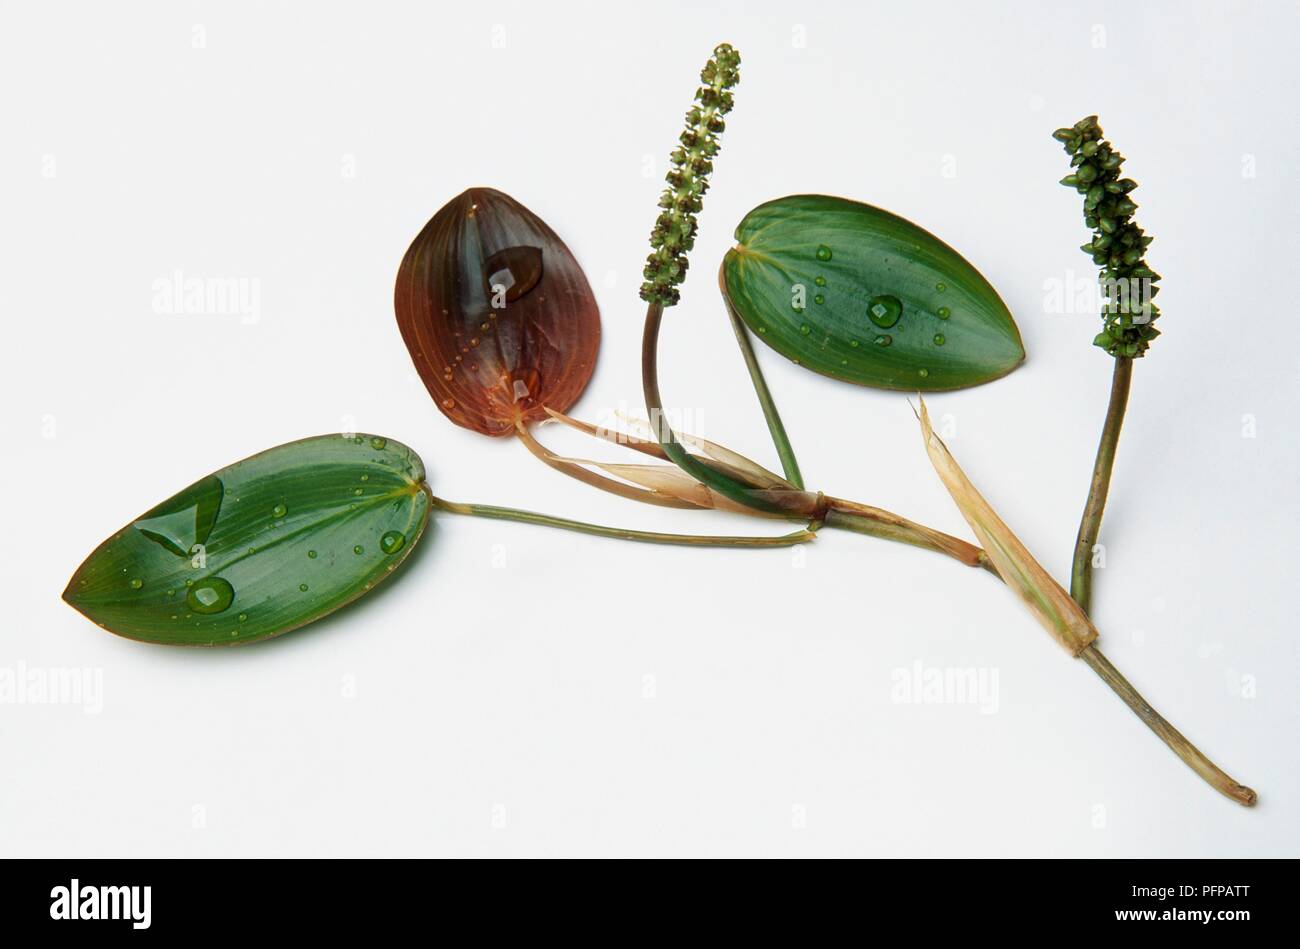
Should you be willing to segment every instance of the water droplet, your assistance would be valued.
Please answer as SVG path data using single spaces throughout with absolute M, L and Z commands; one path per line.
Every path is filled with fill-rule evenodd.
M 874 343 L 879 346 L 888 346 L 892 344 L 892 336 L 885 334 L 876 336 L 874 340 Z
M 505 303 L 514 302 L 537 285 L 542 275 L 542 252 L 540 248 L 521 245 L 504 249 L 493 254 L 484 263 L 484 276 L 488 295 L 492 296 L 503 289 Z
M 356 496 L 359 496 L 363 494 L 363 489 L 359 487 L 353 490 L 353 494 Z
M 456 404 L 454 398 L 447 398 L 442 401 L 442 405 L 444 409 L 450 410 L 454 408 Z
M 823 294 L 818 293 L 813 298 L 815 303 L 819 305 L 824 304 L 825 298 Z
M 858 348 L 860 344 L 859 340 L 853 339 L 855 340 L 851 340 L 849 344 L 851 348 Z
M 875 325 L 882 328 L 889 328 L 894 326 L 899 320 L 902 314 L 902 305 L 898 298 L 891 295 L 880 295 L 871 300 L 868 307 L 868 316 Z
M 316 559 L 318 555 L 317 550 L 307 550 L 307 557 L 310 559 Z
M 925 368 L 918 369 L 919 376 L 923 378 L 928 377 L 929 373 L 929 370 Z
M 386 438 L 375 436 L 370 439 L 371 447 L 376 450 L 383 450 L 387 445 Z M 450 372 L 450 367 L 448 367 L 443 371 Z
M 239 613 L 238 618 L 239 622 L 246 622 L 248 618 L 248 614 L 244 613 Z
M 195 613 L 204 614 L 214 614 L 222 612 L 230 607 L 235 596 L 234 587 L 227 581 L 219 577 L 210 577 L 199 581 L 188 589 L 186 597 L 187 606 Z
M 764 326 L 760 326 L 758 329 L 758 334 L 762 335 L 766 334 L 768 328 Z
M 802 324 L 800 327 L 800 333 L 803 335 L 809 335 L 811 331 L 810 325 L 806 324 Z
M 279 519 L 284 518 L 287 513 L 287 506 L 281 503 L 274 506 L 272 510 L 272 514 L 274 518 Z
M 825 287 L 827 283 L 825 276 L 816 276 L 814 283 L 819 287 Z
M 944 292 L 947 288 L 945 283 L 940 282 L 935 285 L 935 289 L 939 292 Z
M 176 591 L 174 589 L 170 589 L 166 591 L 166 595 L 169 597 L 174 597 Z
M 941 333 L 936 333 L 933 338 L 935 345 L 941 346 L 945 344 L 947 338 Z
M 137 590 L 141 589 L 143 585 L 143 581 L 139 578 L 134 578 L 130 580 L 130 586 L 133 590 Z
M 820 245 L 817 250 L 816 255 L 817 259 L 821 261 L 829 261 L 832 257 L 832 249 L 825 245 Z
M 405 545 L 406 539 L 405 535 L 398 531 L 389 531 L 382 535 L 380 543 L 381 549 L 387 554 L 392 554 L 398 552 Z
M 219 478 L 210 476 L 151 510 L 133 525 L 144 536 L 176 556 L 189 560 L 194 544 L 205 544 L 214 526 L 227 490 Z
M 939 319 L 946 320 L 950 317 L 951 313 L 950 309 L 945 306 L 940 306 L 937 311 L 937 315 Z
M 364 553 L 364 547 L 360 545 L 355 545 L 353 548 L 353 553 L 356 555 L 360 555 Z
M 368 482 L 370 477 L 369 474 L 362 474 L 359 480 L 363 482 Z
M 307 584 L 301 583 L 298 588 L 299 588 L 300 592 L 307 592 L 309 588 Z

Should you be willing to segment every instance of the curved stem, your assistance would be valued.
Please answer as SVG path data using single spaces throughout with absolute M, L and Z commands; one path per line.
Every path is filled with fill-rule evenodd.
M 522 510 L 488 505 L 456 503 L 438 497 L 429 492 L 431 503 L 438 509 L 451 513 L 533 524 L 615 539 L 670 545 L 700 547 L 752 548 L 787 547 L 811 541 L 816 537 L 811 531 L 803 530 L 777 537 L 749 536 L 686 535 L 641 531 L 593 524 Z
M 1209 784 L 1221 793 L 1244 806 L 1254 806 L 1257 800 L 1256 791 L 1238 783 L 1218 767 L 1158 713 L 1149 704 L 1096 647 L 1095 643 L 1085 647 L 1080 656 L 1097 674 L 1170 749 Z
M 824 526 L 834 527 L 914 546 L 947 555 L 968 566 L 982 567 L 997 576 L 997 572 L 983 551 L 979 547 L 952 536 L 916 523 L 885 510 L 837 498 L 825 498 Z
M 517 434 L 530 452 L 548 466 L 576 480 L 618 496 L 659 506 L 683 509 L 698 509 L 697 505 L 666 494 L 637 487 L 602 476 L 590 471 L 582 466 L 557 457 L 534 438 L 523 421 L 516 424 Z
M 726 295 L 724 286 L 723 298 L 740 349 L 765 418 L 786 479 L 800 489 L 805 487 L 793 449 L 753 348 L 748 329 L 738 315 Z
M 1133 359 L 1121 356 L 1115 358 L 1115 362 L 1109 403 L 1097 453 L 1089 492 L 1076 540 L 1071 579 L 1071 595 L 1087 614 L 1091 612 L 1092 565 L 1093 549 L 1097 541 L 1108 493 L 1116 451 L 1129 394 Z
M 652 430 L 669 459 L 693 478 L 738 503 L 768 513 L 784 514 L 788 512 L 769 497 L 758 497 L 749 486 L 701 462 L 685 450 L 672 431 L 664 412 L 657 379 L 657 359 L 658 339 L 663 313 L 663 306 L 653 302 L 648 305 L 643 338 L 642 359 L 642 378 L 647 409 Z

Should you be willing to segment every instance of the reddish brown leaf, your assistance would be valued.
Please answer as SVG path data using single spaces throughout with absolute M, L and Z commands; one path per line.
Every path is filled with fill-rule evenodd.
M 441 411 L 456 424 L 494 437 L 513 433 L 517 422 L 547 419 L 545 406 L 563 412 L 577 401 L 593 373 L 600 337 L 599 311 L 591 289 L 573 254 L 541 219 L 507 195 L 489 188 L 473 188 L 456 197 L 434 215 L 407 251 L 398 272 L 395 294 L 397 322 L 418 372 Z

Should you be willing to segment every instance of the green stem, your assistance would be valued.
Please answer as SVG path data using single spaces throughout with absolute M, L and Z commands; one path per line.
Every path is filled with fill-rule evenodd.
M 756 495 L 751 487 L 701 462 L 685 450 L 672 431 L 664 411 L 657 380 L 657 354 L 659 333 L 663 314 L 663 305 L 650 302 L 647 311 L 643 338 L 642 361 L 642 380 L 650 424 L 667 457 L 689 475 L 719 493 L 742 505 L 771 514 L 790 514 L 770 498 Z
M 811 531 L 803 530 L 777 537 L 684 535 L 641 531 L 603 526 L 522 510 L 488 505 L 455 503 L 438 497 L 429 492 L 431 503 L 438 509 L 451 513 L 533 524 L 610 538 L 660 544 L 699 547 L 757 548 L 792 546 L 813 540 L 816 536 Z
M 824 526 L 842 529 L 929 550 L 947 555 L 967 566 L 980 566 L 998 576 L 986 554 L 978 547 L 960 539 L 914 522 L 888 511 L 837 498 L 825 498 Z
M 756 356 L 748 330 L 723 292 L 724 299 L 736 338 L 763 412 L 786 479 L 800 489 L 805 487 L 794 452 Z
M 1254 806 L 1257 800 L 1256 791 L 1238 783 L 1218 767 L 1149 705 L 1146 701 L 1092 643 L 1079 655 L 1097 674 L 1170 749 L 1208 783 L 1221 793 L 1244 806 Z
M 1076 540 L 1071 581 L 1071 595 L 1085 612 L 1091 613 L 1092 566 L 1093 549 L 1097 541 L 1110 483 L 1117 445 L 1123 421 L 1130 388 L 1133 359 L 1120 356 L 1115 361 L 1109 404 L 1095 462 L 1089 493 Z

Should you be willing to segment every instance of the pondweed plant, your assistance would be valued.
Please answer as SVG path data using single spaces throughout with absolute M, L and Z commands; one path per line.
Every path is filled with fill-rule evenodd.
M 1120 432 L 1130 390 L 1133 360 L 1142 357 L 1159 332 L 1153 324 L 1160 311 L 1154 303 L 1159 275 L 1145 262 L 1146 249 L 1152 240 L 1131 220 L 1137 206 L 1130 196 L 1138 185 L 1133 179 L 1120 177 L 1124 159 L 1104 138 L 1096 116 L 1085 117 L 1070 128 L 1058 129 L 1053 135 L 1071 156 L 1072 172 L 1060 181 L 1084 195 L 1084 222 L 1093 230 L 1092 239 L 1080 248 L 1100 267 L 1104 328 L 1093 341 L 1114 358 L 1111 393 L 1088 496 L 1076 541 L 1072 570 L 1071 593 L 1085 611 L 1090 609 L 1093 560 Z
M 211 474 L 128 524 L 91 554 L 70 580 L 63 598 L 103 628 L 144 642 L 201 645 L 257 642 L 300 627 L 360 597 L 401 566 L 425 534 L 431 511 L 525 522 L 619 539 L 694 546 L 769 548 L 809 542 L 821 528 L 839 528 L 932 550 L 1000 577 L 1070 655 L 1084 659 L 1179 756 L 1221 792 L 1248 806 L 1256 795 L 1221 771 L 1154 711 L 1101 654 L 1087 610 L 1089 584 L 1076 559 L 1074 599 L 1052 579 L 969 481 L 931 427 L 923 398 L 918 413 L 928 457 L 982 547 L 876 507 L 809 490 L 752 344 L 753 336 L 807 369 L 860 385 L 925 394 L 990 382 L 1013 370 L 1025 358 L 1020 333 L 1000 296 L 971 264 L 931 233 L 884 210 L 841 198 L 805 194 L 765 202 L 746 215 L 718 272 L 723 301 L 782 467 L 781 475 L 722 445 L 671 429 L 658 383 L 659 340 L 665 312 L 679 303 L 704 201 L 739 77 L 739 54 L 723 44 L 708 62 L 671 163 L 645 267 L 642 381 L 648 417 L 639 432 L 613 432 L 567 415 L 591 379 L 601 334 L 598 307 L 582 269 L 556 233 L 513 198 L 485 187 L 468 190 L 441 208 L 411 244 L 399 268 L 395 292 L 396 320 L 420 376 L 440 411 L 455 424 L 488 436 L 516 436 L 548 466 L 591 485 L 643 503 L 689 509 L 718 509 L 807 526 L 774 536 L 706 536 L 635 531 L 503 507 L 447 501 L 432 494 L 419 455 L 394 439 L 375 435 L 326 435 L 274 448 Z M 1084 249 L 1116 280 L 1156 280 L 1143 258 L 1148 239 L 1131 223 L 1133 182 L 1117 177 L 1122 160 L 1103 140 L 1094 118 L 1055 133 L 1075 159 L 1069 183 L 1085 194 L 1085 216 L 1097 233 Z M 1142 320 L 1131 310 L 1109 314 L 1097 342 L 1116 359 L 1116 391 L 1078 544 L 1091 552 L 1106 493 L 1131 362 L 1155 335 L 1149 308 Z M 650 457 L 649 462 L 617 463 L 559 456 L 542 445 L 531 429 L 551 420 Z

